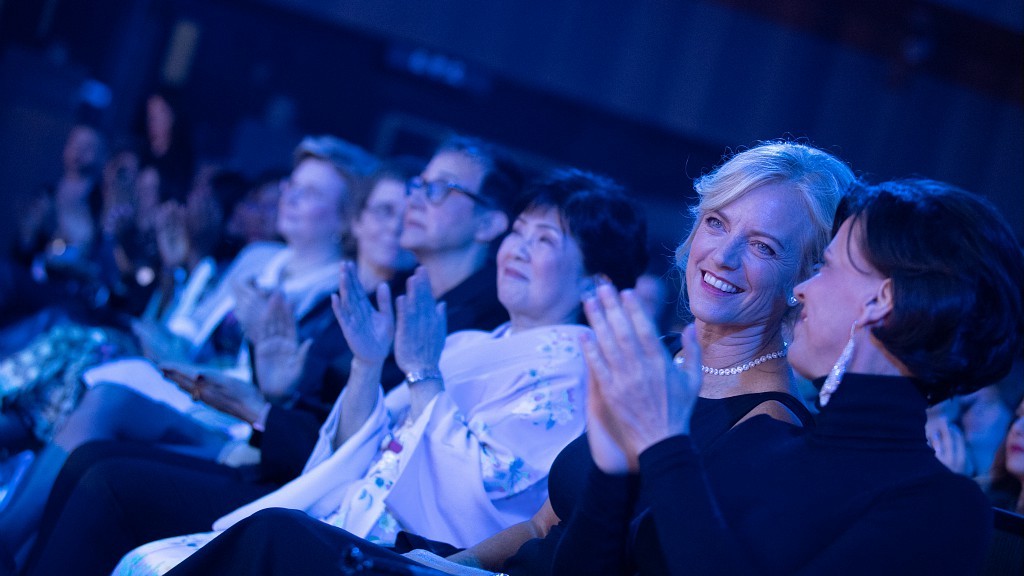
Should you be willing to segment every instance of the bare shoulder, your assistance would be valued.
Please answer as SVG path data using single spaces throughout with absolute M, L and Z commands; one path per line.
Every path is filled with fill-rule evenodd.
M 795 413 L 782 403 L 775 400 L 769 400 L 758 405 L 745 415 L 736 425 L 738 425 L 756 416 L 763 415 L 767 415 L 774 419 L 791 424 L 795 426 L 802 427 L 802 423 Z

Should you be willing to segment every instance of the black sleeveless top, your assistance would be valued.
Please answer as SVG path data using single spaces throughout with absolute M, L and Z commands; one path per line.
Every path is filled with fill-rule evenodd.
M 814 426 L 814 419 L 807 407 L 798 399 L 788 394 L 779 392 L 763 392 L 716 399 L 698 398 L 693 411 L 690 435 L 700 451 L 710 450 L 720 438 L 755 408 L 766 402 L 777 401 L 793 412 L 805 427 Z M 549 474 L 549 496 L 554 513 L 564 521 L 570 517 L 584 485 L 587 473 L 592 463 L 585 433 L 565 447 L 555 459 Z M 514 556 L 507 561 L 503 569 L 512 576 L 550 575 L 555 552 L 562 533 L 562 525 L 555 525 L 545 538 L 527 541 Z M 638 504 L 638 513 L 642 512 L 642 505 Z

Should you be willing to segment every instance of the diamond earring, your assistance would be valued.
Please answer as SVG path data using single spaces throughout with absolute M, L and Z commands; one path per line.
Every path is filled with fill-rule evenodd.
M 833 367 L 830 371 L 819 393 L 819 404 L 822 408 L 827 405 L 832 395 L 837 389 L 846 370 L 855 348 L 854 334 L 857 328 L 856 320 L 851 327 L 850 338 Z

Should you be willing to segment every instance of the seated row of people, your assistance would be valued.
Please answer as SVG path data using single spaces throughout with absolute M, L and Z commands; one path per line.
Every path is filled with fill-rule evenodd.
M 159 235 L 168 229 L 178 231 L 181 226 L 167 226 L 165 211 L 172 206 L 189 204 L 207 209 L 188 216 L 187 225 L 206 228 L 192 231 L 198 241 L 211 241 L 211 249 L 220 260 L 230 259 L 241 235 L 226 231 L 226 221 L 250 185 L 240 174 L 208 167 L 197 173 L 192 189 L 177 189 L 155 164 L 130 148 L 120 149 L 107 159 L 105 140 L 95 127 L 78 123 L 70 130 L 62 155 L 62 174 L 51 183 L 42 185 L 28 197 L 14 200 L 20 216 L 11 252 L 2 259 L 4 284 L 0 289 L 0 323 L 5 351 L 16 345 L 17 326 L 39 312 L 57 306 L 77 320 L 117 325 L 122 313 L 141 314 L 150 294 L 160 285 Z M 214 193 L 217 205 L 195 205 L 197 192 Z
M 753 415 L 707 447 L 700 442 L 699 398 L 715 375 L 752 373 L 783 362 L 766 346 L 732 364 L 716 365 L 715 344 L 727 339 L 736 320 L 759 309 L 756 258 L 785 254 L 785 227 L 752 227 L 764 213 L 745 213 L 728 204 L 704 215 L 714 257 L 697 262 L 699 286 L 687 285 L 695 315 L 717 314 L 716 322 L 686 328 L 683 348 L 673 358 L 663 347 L 635 295 L 604 284 L 583 301 L 592 334 L 581 339 L 590 377 L 587 403 L 589 460 L 582 483 L 551 480 L 551 498 L 573 500 L 549 565 L 524 573 L 601 574 L 765 573 L 769 574 L 972 573 L 984 560 L 992 523 L 990 507 L 975 483 L 946 469 L 928 446 L 924 433 L 925 408 L 954 394 L 970 392 L 1005 375 L 1024 341 L 1024 303 L 1019 287 L 1024 279 L 1024 257 L 1007 224 L 988 202 L 948 185 L 915 179 L 870 186 L 854 185 L 836 208 L 832 238 L 815 273 L 791 289 L 799 307 L 787 356 L 791 367 L 820 386 L 817 425 L 803 429 L 770 414 Z M 295 511 L 273 510 L 252 515 L 206 545 L 168 574 L 337 573 L 339 566 L 375 573 L 425 573 L 411 561 Z M 128 558 L 117 573 L 134 573 Z M 930 242 L 940 235 L 953 244 Z M 1015 430 L 1008 445 L 1020 443 Z M 698 231 L 693 244 L 706 240 Z
M 414 207 L 431 217 L 420 226 L 408 225 L 404 242 L 426 268 L 436 271 L 436 286 L 448 304 L 448 326 L 457 329 L 472 327 L 492 328 L 508 317 L 496 300 L 494 264 L 488 261 L 489 244 L 507 228 L 507 207 L 521 187 L 519 175 L 500 158 L 493 158 L 487 147 L 470 140 L 454 138 L 444 145 L 425 172 L 461 179 L 467 187 L 483 188 L 491 200 L 482 203 L 465 194 L 453 194 L 451 202 L 437 192 L 448 193 L 433 180 Z M 330 223 L 333 216 L 323 206 L 339 208 L 337 182 L 352 182 L 335 174 L 327 159 L 351 147 L 332 138 L 304 142 L 290 189 L 282 198 L 280 231 L 307 240 L 319 230 L 320 245 L 337 244 L 338 228 Z M 409 260 L 397 246 L 397 238 L 402 229 L 406 189 L 392 180 L 387 186 L 375 186 L 352 230 L 365 249 L 357 252 L 358 275 L 368 290 L 381 280 L 380 272 L 394 273 L 394 259 Z M 146 410 L 146 400 L 104 384 L 93 389 L 73 419 L 85 423 L 88 438 L 155 439 L 181 444 L 189 441 L 189 436 L 170 427 L 171 432 L 158 435 L 125 431 L 140 427 L 149 430 L 161 424 L 135 424 L 133 414 Z M 197 398 L 251 421 L 263 430 L 253 435 L 262 445 L 263 459 L 267 459 L 268 439 L 288 437 L 295 433 L 265 401 L 256 400 L 251 392 L 214 372 L 204 371 L 200 380 L 188 383 L 189 375 L 175 369 L 171 374 Z M 55 473 L 67 452 L 58 446 L 47 449 L 56 456 L 42 456 L 30 475 L 30 482 L 44 497 L 48 484 L 37 477 Z M 31 514 L 26 514 L 24 502 L 37 502 L 28 508 L 39 510 L 39 499 L 16 496 L 4 517 L 24 534 L 31 531 Z M 244 316 L 253 291 L 229 281 L 231 305 Z M 311 447 L 293 446 L 285 442 L 269 446 L 293 457 L 299 466 L 286 480 L 298 473 Z M 118 428 L 114 433 L 98 434 L 91 427 L 100 419 L 104 430 L 116 427 L 105 422 L 110 414 L 123 415 L 114 419 Z M 253 346 L 252 334 L 247 334 L 255 354 L 257 377 L 266 373 L 266 362 L 261 363 L 260 346 Z M 402 379 L 392 360 L 385 379 L 389 388 Z M 348 363 L 344 354 L 336 351 L 327 356 L 347 373 Z M 306 148 L 314 144 L 324 149 L 318 159 L 309 157 Z M 20 534 L 18 529 L 4 533 L 11 542 Z M 339 387 L 345 382 L 344 375 L 329 379 Z M 291 210 L 286 204 L 303 201 L 305 205 Z M 322 299 L 320 305 L 330 316 L 329 303 Z M 336 387 L 326 403 L 328 407 L 337 393 Z M 267 378 L 260 378 L 260 387 L 268 385 Z M 336 283 L 336 268 L 328 276 Z M 332 318 L 329 324 L 341 335 Z M 282 434 L 270 435 L 270 429 L 278 430 Z M 225 386 L 231 387 L 225 400 Z
M 207 294 L 226 268 L 217 249 L 225 244 L 223 230 L 244 191 L 244 184 L 232 173 L 217 173 L 197 181 L 182 206 L 173 201 L 150 207 L 149 219 L 153 226 L 152 248 L 159 253 L 162 266 L 149 285 L 158 287 L 145 310 L 128 322 L 111 313 L 100 315 L 111 322 L 74 313 L 80 307 L 63 297 L 35 316 L 0 329 L 4 346 L 14 347 L 0 362 L 0 398 L 4 404 L 0 417 L 0 453 L 12 454 L 36 444 L 50 442 L 77 405 L 84 390 L 80 380 L 87 369 L 115 358 L 143 353 L 172 360 L 232 361 L 239 354 L 238 330 L 211 331 L 220 317 L 206 324 L 195 318 L 209 316 L 212 310 L 198 304 Z M 20 292 L 47 292 L 46 286 L 33 283 L 20 287 Z M 107 255 L 119 261 L 125 247 L 117 243 Z M 224 302 L 226 290 L 222 289 L 218 301 Z M 0 266 L 10 271 L 10 260 Z
M 68 454 L 82 444 L 103 438 L 165 443 L 210 460 L 222 453 L 231 422 L 256 420 L 252 412 L 255 399 L 270 400 L 290 412 L 296 404 L 314 415 L 291 423 L 306 431 L 308 447 L 315 442 L 316 432 L 341 386 L 324 389 L 339 380 L 328 373 L 344 350 L 344 342 L 332 316 L 327 298 L 337 288 L 337 268 L 343 257 L 338 237 L 348 229 L 347 206 L 361 183 L 376 169 L 376 161 L 366 152 L 340 141 L 311 139 L 298 148 L 293 185 L 282 197 L 279 230 L 286 243 L 251 244 L 220 274 L 213 258 L 198 258 L 193 234 L 160 243 L 177 246 L 183 263 L 192 264 L 185 282 L 172 293 L 171 304 L 159 320 L 143 318 L 132 325 L 140 347 L 152 361 L 191 366 L 232 367 L 220 382 L 217 408 L 233 417 L 225 419 L 186 398 L 174 397 L 174 387 L 162 378 L 156 364 L 137 360 L 110 362 L 85 372 L 83 380 L 94 385 L 86 394 L 83 381 L 66 377 L 59 382 L 64 398 L 59 419 L 48 406 L 21 402 L 25 398 L 53 399 L 54 382 L 43 379 L 35 389 L 24 389 L 5 406 L 4 418 L 49 424 L 53 436 L 35 435 L 46 444 L 0 516 L 5 547 L 18 551 L 35 528 L 52 485 Z M 302 357 L 291 371 L 276 369 L 287 352 L 266 329 L 281 323 L 312 344 L 296 350 Z M 252 363 L 263 365 L 257 387 L 252 386 Z M 58 351 L 65 355 L 82 352 L 73 348 Z M 278 305 L 267 306 L 274 293 Z
M 1012 234 L 990 205 L 955 189 L 932 182 L 909 181 L 852 191 L 840 207 L 822 270 L 793 289 L 802 314 L 793 331 L 793 366 L 807 377 L 822 375 L 818 428 L 801 433 L 780 419 L 755 417 L 724 435 L 720 444 L 700 450 L 695 402 L 700 381 L 724 372 L 701 361 L 701 342 L 716 341 L 706 326 L 687 336 L 682 374 L 654 340 L 654 331 L 630 292 L 620 299 L 606 286 L 585 304 L 596 339 L 583 339 L 592 376 L 588 441 L 597 466 L 554 551 L 553 573 L 674 573 L 686 570 L 756 573 L 817 573 L 823 570 L 858 573 L 920 567 L 927 552 L 929 570 L 953 573 L 975 570 L 983 558 L 991 519 L 977 486 L 950 473 L 935 459 L 924 438 L 924 406 L 988 383 L 1006 373 L 1022 338 L 1019 285 L 1024 265 Z M 354 548 L 392 563 L 400 560 L 296 513 L 272 512 L 255 515 L 215 540 L 172 573 L 240 572 L 260 566 L 323 573 L 336 568 L 340 551 Z M 739 250 L 782 251 L 757 237 L 761 229 L 727 207 L 703 221 L 719 235 L 717 261 L 697 262 L 703 299 L 690 288 L 691 307 L 723 313 L 744 311 L 743 300 L 751 299 L 750 267 L 735 255 Z M 973 248 L 952 255 L 916 240 L 942 230 L 953 240 Z M 723 371 L 742 375 L 779 358 L 765 347 L 766 353 Z M 988 256 L 984 279 L 967 282 L 961 264 Z M 640 471 L 640 495 L 632 497 L 629 478 L 601 474 Z M 986 315 L 979 294 L 994 295 L 1005 309 Z M 958 285 L 959 305 L 948 306 L 942 286 Z M 562 485 L 573 495 L 580 483 L 552 483 L 552 497 Z M 958 328 L 938 340 L 934 335 L 947 323 Z M 934 541 L 947 542 L 946 553 L 932 551 Z M 766 480 L 752 490 L 753 475 Z M 929 320 L 925 330 L 915 331 L 924 317 Z M 837 499 L 828 486 L 850 497 Z M 692 429 L 696 446 L 686 446 Z
M 339 266 L 340 252 L 311 249 L 311 238 L 332 240 L 347 223 L 342 196 L 365 180 L 328 161 L 345 143 L 320 139 L 320 155 L 302 156 L 282 197 L 279 227 L 292 255 L 255 284 L 230 281 L 230 303 L 245 341 L 241 364 L 257 381 L 203 367 L 164 364 L 164 374 L 198 401 L 252 426 L 246 442 L 261 452 L 258 465 L 216 464 L 228 438 L 197 413 L 180 414 L 138 393 L 143 374 L 134 364 L 92 388 L 33 468 L 28 485 L 1 517 L 10 567 L 26 573 L 107 573 L 124 553 L 116 573 L 336 573 L 340 562 L 412 567 L 468 565 L 514 573 L 675 573 L 685 569 L 780 573 L 882 569 L 908 560 L 885 523 L 918 533 L 908 548 L 936 538 L 960 542 L 935 555 L 936 568 L 969 569 L 980 561 L 990 520 L 979 491 L 941 466 L 924 440 L 924 406 L 1000 378 L 1021 343 L 1021 253 L 1008 228 L 988 204 L 942 184 L 915 181 L 859 188 L 850 169 L 835 157 L 807 145 L 775 141 L 740 153 L 698 181 L 694 226 L 676 255 L 695 324 L 669 354 L 630 288 L 646 265 L 645 223 L 637 204 L 610 181 L 577 171 L 554 172 L 523 189 L 522 175 L 486 143 L 456 137 L 443 144 L 422 172 L 402 189 L 375 187 L 351 226 L 358 243 L 356 263 Z M 295 301 L 278 288 L 310 265 L 333 267 L 316 299 L 319 331 L 296 330 Z M 287 429 L 278 414 L 306 410 L 303 394 L 320 409 L 335 402 L 317 437 Z M 823 377 L 818 426 L 798 396 L 791 365 L 805 378 Z M 913 240 L 939 229 L 980 251 L 950 254 Z M 986 279 L 965 278 L 948 264 L 990 254 Z M 408 278 L 396 276 L 401 249 L 408 249 L 422 266 Z M 203 448 L 197 455 L 153 450 L 153 441 Z M 899 512 L 954 498 L 924 519 Z M 289 473 L 271 477 L 264 469 L 276 458 L 290 462 Z M 957 285 L 957 307 L 931 295 Z M 379 546 L 401 551 L 424 547 L 444 557 L 416 551 L 416 562 Z M 975 302 L 980 293 L 997 295 L 998 311 Z M 41 529 L 25 563 L 28 541 L 36 526 Z M 838 500 L 814 481 L 850 495 Z M 865 547 L 885 551 L 872 557 L 854 552 Z M 331 175 L 343 183 L 325 196 Z M 489 246 L 501 238 L 495 266 Z M 333 315 L 323 295 L 334 290 Z

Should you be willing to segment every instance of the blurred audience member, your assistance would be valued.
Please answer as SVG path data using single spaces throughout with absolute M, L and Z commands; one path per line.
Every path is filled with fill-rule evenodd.
M 102 206 L 101 173 L 106 153 L 104 139 L 96 129 L 79 123 L 71 129 L 63 150 L 63 173 L 56 183 L 41 187 L 22 212 L 13 259 L 30 270 L 31 278 L 39 285 L 46 285 L 44 298 L 34 298 L 38 306 L 25 312 L 33 312 L 50 302 L 62 302 L 66 308 L 77 312 L 79 307 L 87 309 L 95 307 L 103 296 L 97 281 L 99 271 L 95 259 L 100 236 L 99 227 Z
M 244 246 L 253 242 L 268 241 L 277 241 L 279 237 L 276 227 L 277 214 L 282 182 L 287 176 L 287 172 L 272 171 L 263 174 L 236 207 L 226 224 L 224 241 L 230 246 Z
M 63 173 L 54 185 L 44 187 L 22 214 L 16 251 L 22 262 L 33 265 L 33 272 L 38 280 L 43 281 L 47 275 L 46 265 L 52 262 L 54 266 L 67 265 L 89 258 L 96 233 L 101 203 L 101 172 L 105 159 L 105 141 L 96 129 L 79 123 L 71 129 L 63 150 Z
M 1024 399 L 1016 409 L 1011 425 L 996 453 L 988 477 L 983 480 L 983 485 L 990 500 L 995 507 L 1007 510 L 1024 515 L 1024 445 Z
M 171 199 L 183 201 L 188 182 L 195 168 L 195 161 L 191 131 L 179 93 L 174 89 L 164 86 L 151 91 L 145 100 L 140 122 L 140 129 L 144 144 L 142 148 L 142 163 L 154 166 L 163 180 L 174 185 L 166 190 L 160 201 Z
M 1002 439 L 1002 432 L 1006 429 L 1013 417 L 1012 409 L 1003 402 L 998 385 L 990 385 L 965 396 L 952 398 L 929 408 L 925 427 L 929 444 L 935 452 L 937 458 L 952 471 L 970 477 L 975 477 L 990 469 Z

